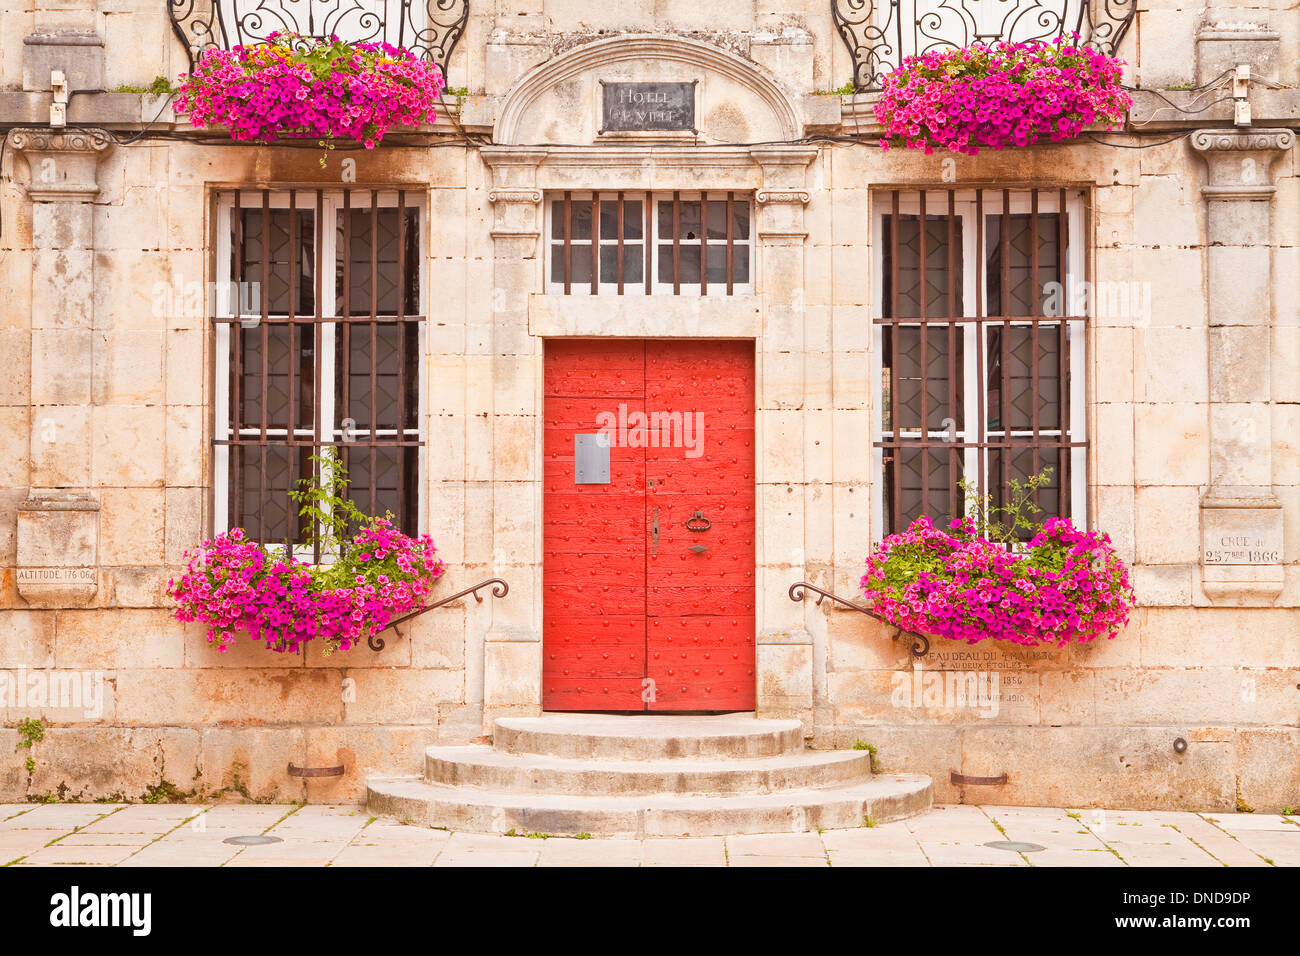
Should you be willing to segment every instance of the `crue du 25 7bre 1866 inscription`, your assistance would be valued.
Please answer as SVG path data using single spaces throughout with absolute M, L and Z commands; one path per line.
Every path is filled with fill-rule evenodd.
M 602 95 L 601 132 L 652 131 L 682 131 L 695 132 L 695 82 L 611 82 L 601 81 Z

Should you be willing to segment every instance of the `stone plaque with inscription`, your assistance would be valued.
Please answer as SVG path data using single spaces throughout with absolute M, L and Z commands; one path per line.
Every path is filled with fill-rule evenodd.
M 1207 508 L 1202 511 L 1203 543 L 1203 565 L 1265 565 L 1281 563 L 1282 557 L 1282 513 L 1280 508 Z
M 601 132 L 666 131 L 695 132 L 695 82 L 602 82 Z
M 1275 499 L 1206 499 L 1201 508 L 1202 541 L 1201 564 L 1201 587 L 1211 603 L 1241 606 L 1266 606 L 1272 604 L 1283 588 L 1283 518 L 1281 506 Z

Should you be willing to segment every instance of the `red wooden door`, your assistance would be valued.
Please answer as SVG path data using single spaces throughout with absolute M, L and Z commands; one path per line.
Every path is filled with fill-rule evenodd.
M 749 342 L 587 340 L 548 342 L 545 359 L 543 586 L 544 710 L 625 711 L 734 711 L 754 708 L 754 357 Z M 609 458 L 608 483 L 575 482 L 575 435 L 606 435 Z

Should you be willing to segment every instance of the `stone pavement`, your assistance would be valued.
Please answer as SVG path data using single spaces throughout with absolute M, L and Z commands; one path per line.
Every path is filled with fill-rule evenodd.
M 143 866 L 564 866 L 568 865 L 893 866 L 993 865 L 998 866 L 1300 866 L 1300 817 L 1274 815 L 945 805 L 908 820 L 867 828 L 806 833 L 682 839 L 614 840 L 485 835 L 402 826 L 352 806 L 216 805 L 25 804 L 0 806 L 0 864 L 19 866 L 60 865 Z M 279 837 L 281 842 L 250 847 L 224 843 L 228 837 L 261 834 Z M 985 846 L 992 841 L 1019 841 L 1045 846 L 1043 851 L 1023 853 Z

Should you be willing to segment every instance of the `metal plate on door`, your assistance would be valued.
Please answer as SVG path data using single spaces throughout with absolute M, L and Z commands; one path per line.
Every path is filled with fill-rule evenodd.
M 574 466 L 575 484 L 610 484 L 610 442 L 608 434 L 602 432 L 593 434 L 574 434 Z

